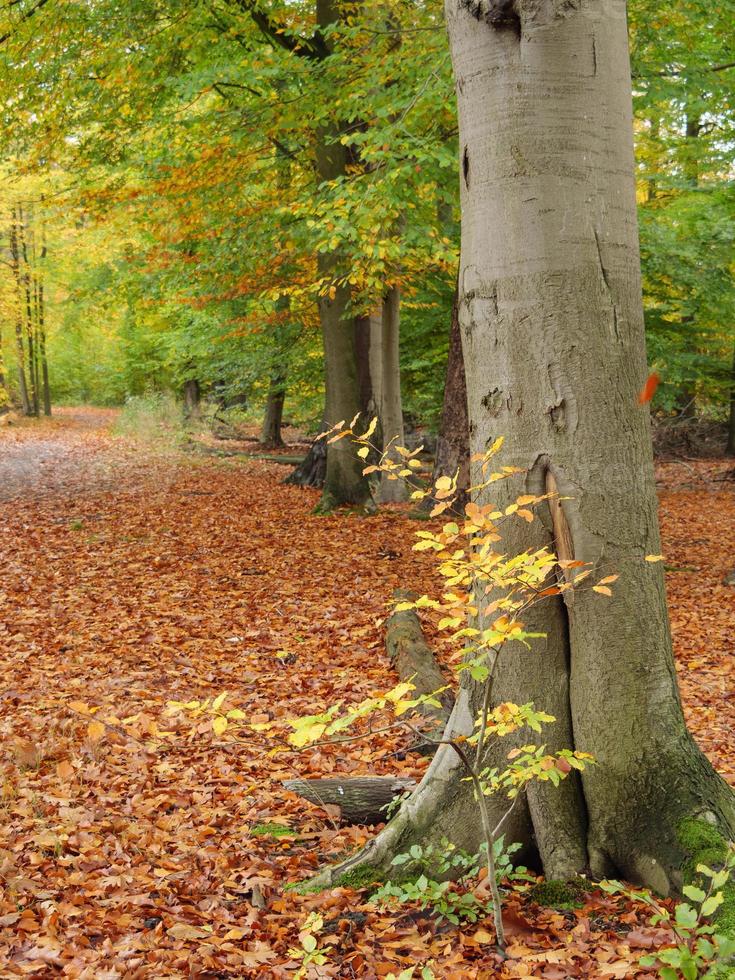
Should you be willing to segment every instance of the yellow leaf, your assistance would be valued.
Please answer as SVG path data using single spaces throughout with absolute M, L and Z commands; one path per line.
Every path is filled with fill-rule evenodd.
M 228 724 L 227 718 L 222 715 L 218 715 L 218 716 L 214 718 L 212 725 L 214 731 L 216 735 L 221 735 L 227 730 Z
M 620 577 L 617 573 L 613 575 L 607 576 L 599 580 L 598 585 L 603 585 L 612 583 Z
M 318 740 L 325 731 L 326 726 L 320 723 L 312 726 L 300 728 L 288 737 L 288 742 L 296 747 L 302 747 L 310 743 Z
M 105 733 L 105 727 L 100 721 L 91 721 L 87 727 L 87 733 L 90 740 L 94 742 L 100 740 Z
M 363 446 L 357 451 L 357 455 L 362 459 L 366 459 L 369 454 L 370 448 L 369 446 Z
M 216 697 L 212 705 L 212 709 L 216 711 L 221 707 L 227 695 L 227 692 L 224 692 Z
M 656 555 L 656 554 L 645 555 L 645 560 L 650 563 L 660 562 L 665 560 L 665 556 L 660 554 Z
M 394 688 L 386 693 L 384 697 L 395 704 L 401 700 L 405 694 L 415 689 L 415 685 L 409 681 L 400 683 Z
M 600 585 L 596 585 L 591 588 L 596 592 L 605 595 L 612 596 L 612 591 L 606 586 Z

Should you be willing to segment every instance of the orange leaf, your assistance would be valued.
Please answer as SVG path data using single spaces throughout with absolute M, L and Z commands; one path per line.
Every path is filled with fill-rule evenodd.
M 638 402 L 641 406 L 651 401 L 656 391 L 660 381 L 660 376 L 655 372 L 651 372 L 646 381 L 638 396 Z

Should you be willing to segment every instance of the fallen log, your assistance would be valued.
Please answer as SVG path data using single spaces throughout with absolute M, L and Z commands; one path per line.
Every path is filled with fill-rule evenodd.
M 317 805 L 336 805 L 341 809 L 340 817 L 343 822 L 353 824 L 375 824 L 387 821 L 386 808 L 392 800 L 403 793 L 413 790 L 417 784 L 414 780 L 391 777 L 348 777 L 343 779 L 335 778 L 298 779 L 284 781 L 284 787 L 289 790 Z
M 386 652 L 401 681 L 411 681 L 415 689 L 411 696 L 429 695 L 448 685 L 447 681 L 439 667 L 433 654 L 425 639 L 417 613 L 414 609 L 391 613 L 386 624 Z M 454 705 L 454 694 L 449 688 L 436 695 L 439 705 L 423 704 L 417 710 L 434 724 L 429 734 L 433 738 L 440 737 Z M 396 589 L 393 597 L 398 601 L 415 601 L 416 595 L 408 590 Z M 430 742 L 426 747 L 433 751 Z

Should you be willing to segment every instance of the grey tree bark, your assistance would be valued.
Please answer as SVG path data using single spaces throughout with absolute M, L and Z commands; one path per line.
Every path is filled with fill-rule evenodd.
M 547 633 L 530 651 L 503 652 L 493 683 L 492 701 L 535 702 L 558 719 L 543 732 L 548 748 L 569 747 L 593 753 L 598 763 L 557 789 L 536 788 L 503 828 L 508 836 L 533 844 L 548 877 L 563 878 L 585 869 L 601 875 L 615 874 L 665 894 L 680 887 L 687 851 L 679 836 L 683 820 L 696 817 L 715 825 L 729 838 L 735 831 L 734 796 L 697 747 L 685 727 L 676 682 L 661 565 L 644 562 L 644 555 L 660 551 L 648 410 L 636 403 L 646 372 L 633 168 L 631 90 L 624 0 L 521 0 L 481 3 L 447 0 L 446 9 L 459 106 L 462 221 L 459 309 L 466 369 L 472 451 L 482 451 L 499 435 L 507 438 L 503 462 L 525 468 L 525 480 L 495 484 L 491 498 L 500 510 L 520 493 L 558 489 L 560 496 L 541 523 L 505 522 L 502 547 L 510 554 L 550 541 L 598 569 L 620 572 L 612 600 L 580 589 L 568 603 L 555 600 L 537 607 L 525 626 Z M 477 806 L 452 748 L 440 748 L 417 791 L 366 852 L 349 862 L 389 867 L 392 855 L 417 841 L 449 839 L 475 849 L 481 840 Z M 468 734 L 484 693 L 479 684 L 463 684 L 447 731 Z M 487 761 L 501 765 L 510 746 L 506 739 Z M 493 801 L 496 821 L 507 810 L 507 800 Z
M 396 446 L 404 446 L 404 434 L 400 371 L 400 287 L 394 285 L 387 292 L 383 300 L 382 308 L 380 344 L 376 352 L 376 358 L 380 357 L 380 392 L 379 413 L 381 421 L 384 447 L 388 447 L 391 442 Z M 384 503 L 391 502 L 399 502 L 407 499 L 407 488 L 402 480 L 390 480 L 387 474 L 382 473 L 379 491 L 379 500 Z

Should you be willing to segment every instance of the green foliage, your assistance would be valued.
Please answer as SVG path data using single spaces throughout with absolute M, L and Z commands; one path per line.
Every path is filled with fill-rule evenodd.
M 318 936 L 324 926 L 323 918 L 317 912 L 311 912 L 299 931 L 299 947 L 293 947 L 288 950 L 288 954 L 291 959 L 301 964 L 293 977 L 300 979 L 307 976 L 311 967 L 320 967 L 328 962 L 328 950 L 319 946 Z
M 726 976 L 735 957 L 735 938 L 726 934 L 718 915 L 725 902 L 725 889 L 731 886 L 731 877 L 735 868 L 735 846 L 726 848 L 720 867 L 712 868 L 699 862 L 694 870 L 701 885 L 690 884 L 683 886 L 682 893 L 687 900 L 676 904 L 673 915 L 648 892 L 627 890 L 618 881 L 601 882 L 599 886 L 609 893 L 621 893 L 630 898 L 644 902 L 652 909 L 651 925 L 666 924 L 676 935 L 676 943 L 640 958 L 641 967 L 657 967 L 660 980 L 696 980 L 701 977 L 713 978 Z M 702 826 L 703 821 L 686 821 L 683 833 L 692 843 L 711 844 L 713 839 Z
M 430 909 L 439 921 L 446 920 L 456 925 L 464 921 L 475 922 L 487 916 L 493 907 L 492 902 L 478 897 L 471 888 L 486 857 L 483 853 L 485 843 L 479 854 L 473 856 L 455 848 L 450 842 L 445 840 L 440 847 L 413 845 L 409 852 L 396 855 L 391 863 L 396 867 L 421 867 L 426 870 L 415 877 L 402 877 L 397 880 L 391 879 L 372 895 L 371 901 L 384 906 L 417 902 L 421 909 Z M 529 880 L 525 868 L 512 868 L 511 855 L 521 847 L 517 844 L 511 844 L 506 849 L 502 835 L 493 842 L 493 853 L 497 879 Z

